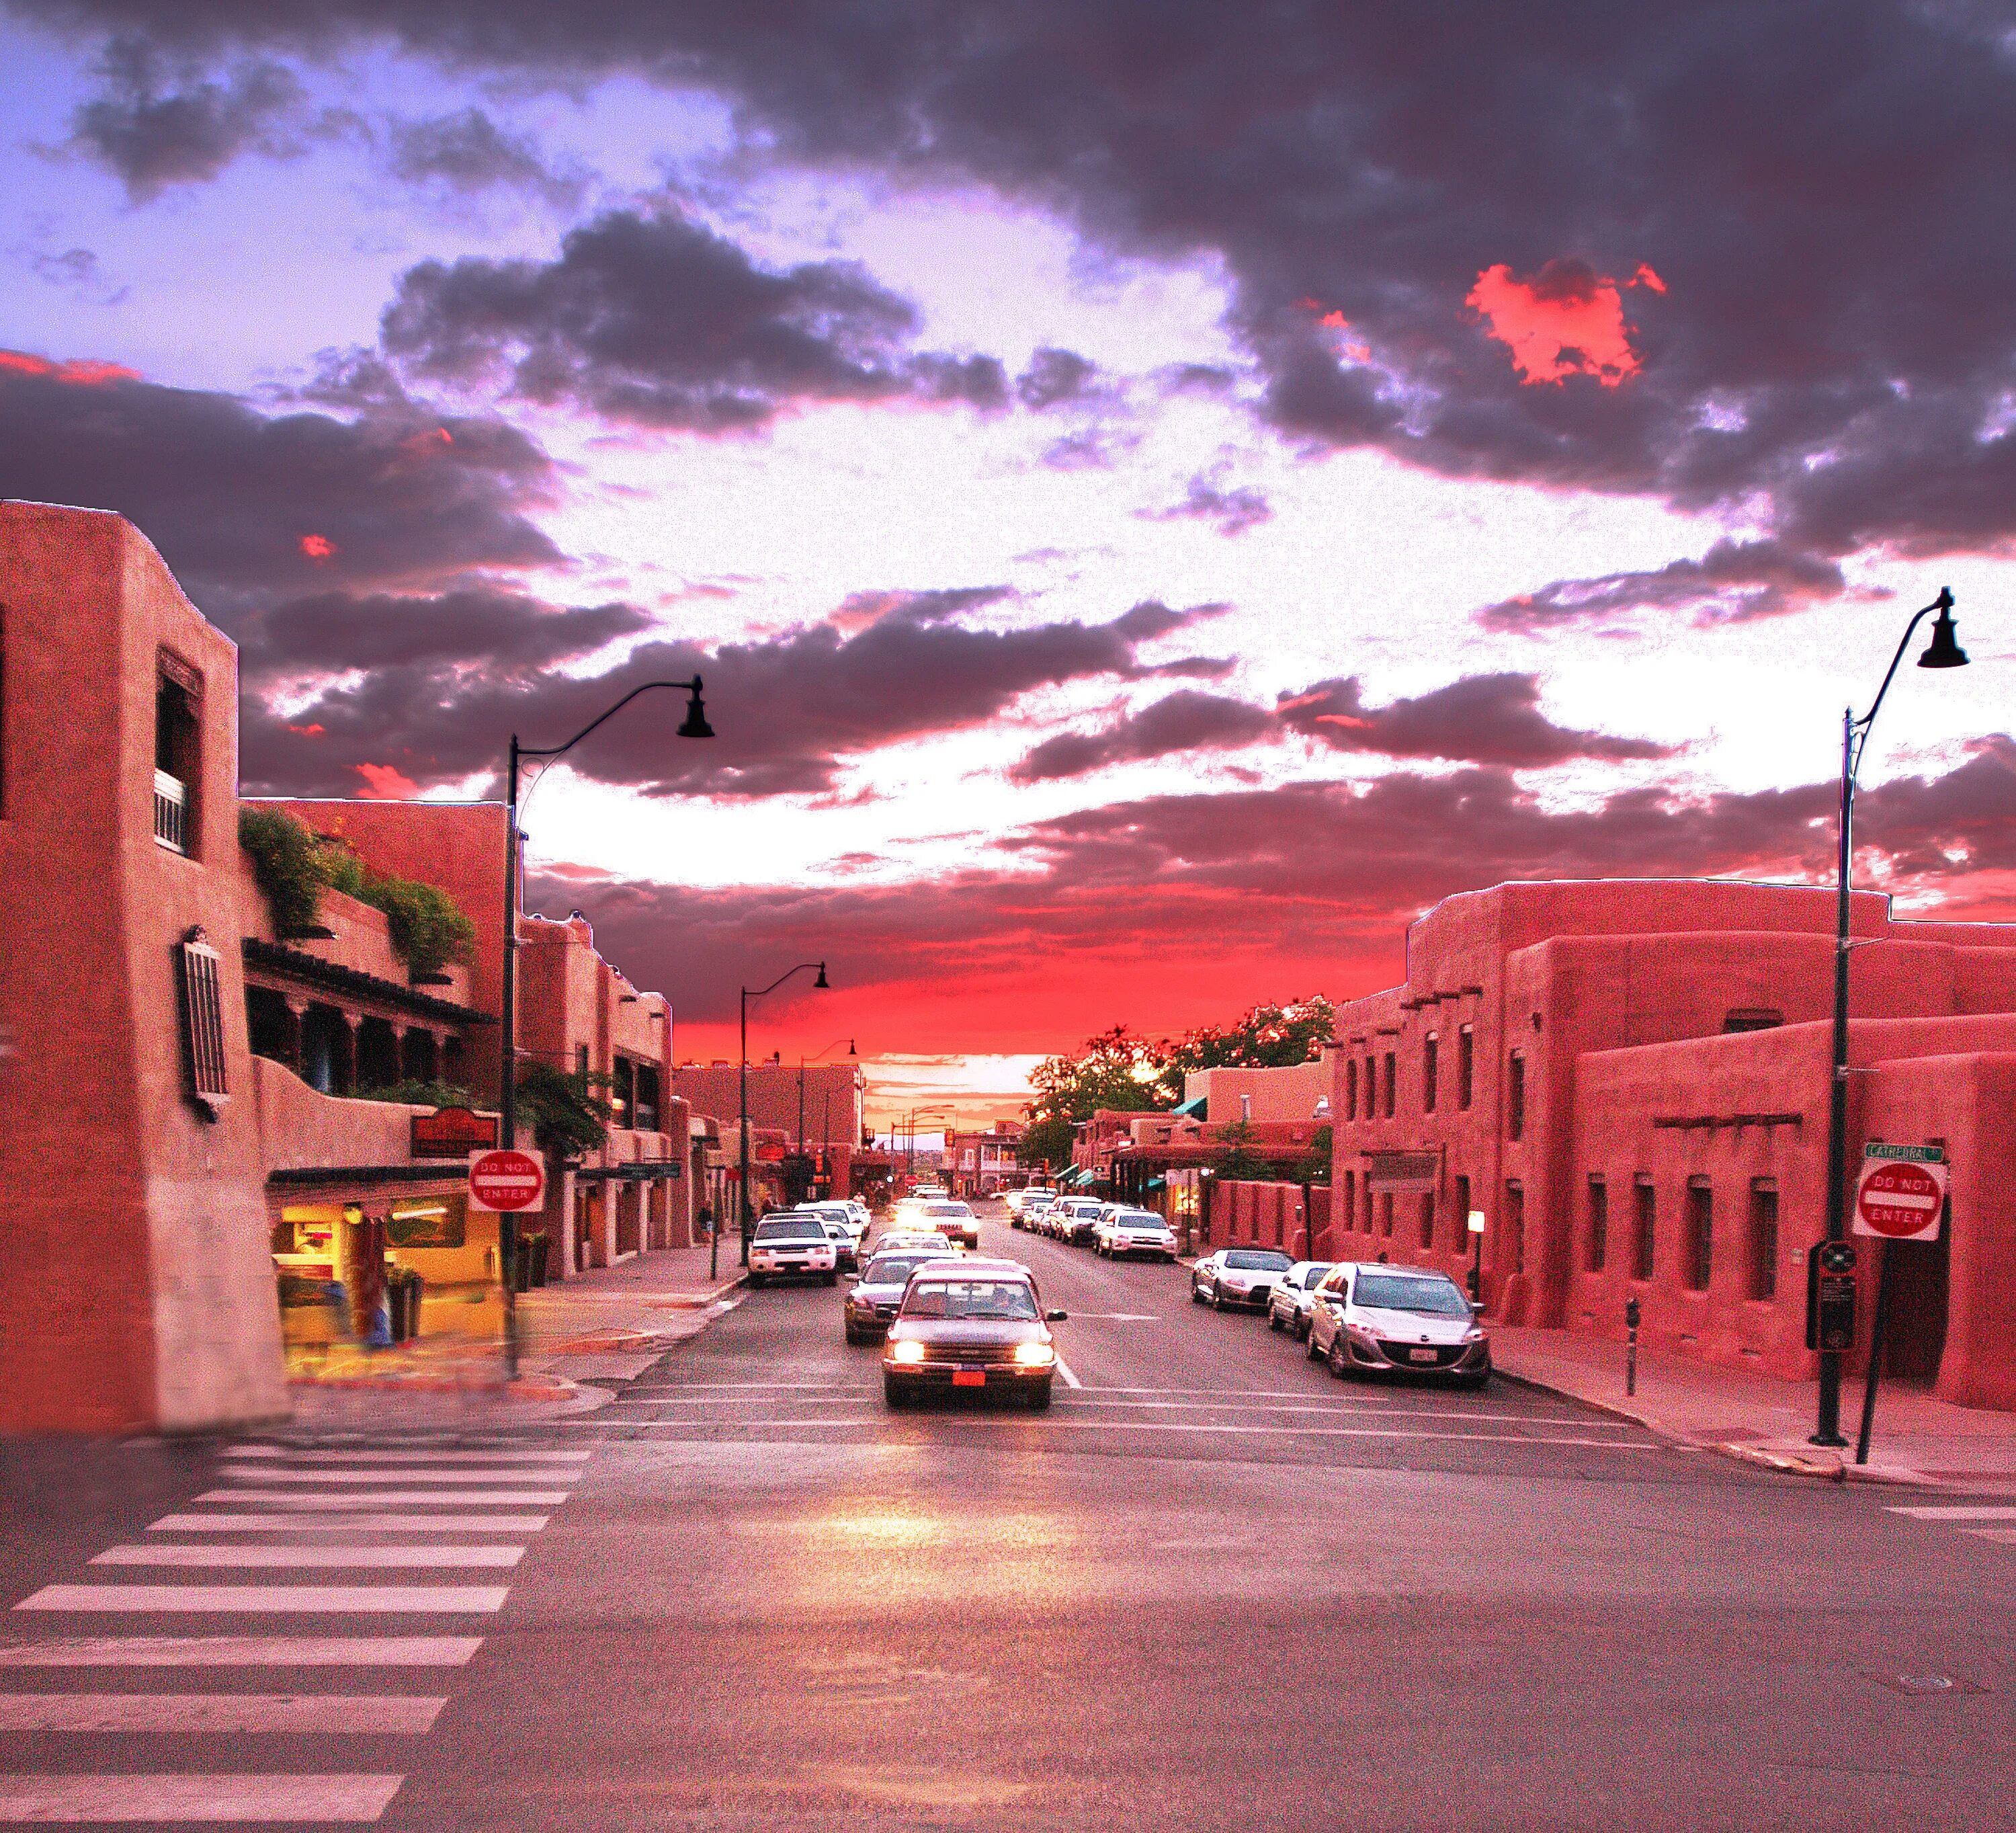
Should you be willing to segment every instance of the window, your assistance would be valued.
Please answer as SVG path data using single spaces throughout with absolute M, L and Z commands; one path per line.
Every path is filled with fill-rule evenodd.
M 1750 1194 L 1748 1295 L 1753 1301 L 1769 1301 L 1776 1297 L 1779 1246 L 1777 1189 L 1773 1179 L 1755 1179 Z
M 1710 1284 L 1712 1262 L 1712 1193 L 1708 1179 L 1697 1176 L 1690 1179 L 1687 1190 L 1688 1285 L 1691 1290 L 1705 1291 Z
M 1507 1129 L 1508 1139 L 1515 1141 L 1522 1139 L 1525 1119 L 1525 1059 L 1522 1053 L 1514 1052 L 1510 1055 L 1508 1075 Z
M 1344 1175 L 1342 1196 L 1342 1212 L 1344 1225 L 1346 1229 L 1355 1227 L 1356 1221 L 1356 1209 L 1355 1172 L 1348 1170 Z
M 158 652 L 153 819 L 154 838 L 165 850 L 192 855 L 197 851 L 196 792 L 200 768 L 199 744 L 201 677 L 195 670 L 164 649 Z
M 1730 1009 L 1726 1013 L 1723 1028 L 1725 1034 L 1746 1032 L 1776 1028 L 1784 1024 L 1784 1013 L 1775 1009 L 1737 1007 Z
M 1363 1183 L 1363 1232 L 1369 1235 L 1373 1232 L 1373 1196 L 1369 1170 Z
M 1395 1112 L 1397 1059 L 1395 1052 L 1387 1052 L 1384 1056 L 1383 1066 L 1384 1082 L 1382 1113 L 1385 1118 L 1392 1118 Z
M 1346 1065 L 1345 1118 L 1354 1119 L 1357 1117 L 1359 1074 L 1357 1060 L 1353 1059 Z
M 1586 1269 L 1591 1273 L 1604 1272 L 1607 1259 L 1607 1190 L 1604 1178 L 1592 1176 L 1588 1180 L 1588 1223 L 1586 1251 Z
M 1633 1277 L 1641 1281 L 1653 1278 L 1654 1264 L 1656 1205 L 1654 1187 L 1649 1178 L 1640 1177 L 1633 1187 L 1636 1207 L 1633 1243 Z
M 589 1046 L 584 1044 L 576 1046 L 575 1056 L 575 1075 L 584 1077 L 589 1073 Z
M 1424 1040 L 1422 1061 L 1423 1091 L 1423 1112 L 1431 1114 L 1435 1111 L 1438 1092 L 1438 1039 L 1436 1032 L 1428 1032 Z
M 1513 1273 L 1525 1272 L 1525 1224 L 1523 1185 L 1517 1180 L 1508 1180 L 1506 1186 L 1503 1235 L 1504 1245 L 1499 1262 Z
M 1435 1197 L 1432 1193 L 1423 1193 L 1420 1202 L 1420 1246 L 1424 1250 L 1431 1250 L 1434 1244 L 1435 1210 Z
M 1472 1207 L 1471 1180 L 1467 1176 L 1459 1176 L 1454 1180 L 1455 1204 L 1456 1217 L 1455 1248 L 1460 1253 L 1467 1250 L 1468 1218 Z
M 1381 1233 L 1384 1237 L 1390 1238 L 1393 1235 L 1395 1223 L 1393 1194 L 1389 1191 L 1381 1194 Z
M 1377 1097 L 1376 1059 L 1369 1054 L 1365 1057 L 1363 1064 L 1364 1116 L 1368 1120 L 1374 1116 Z
M 1473 1026 L 1467 1024 L 1460 1027 L 1458 1035 L 1458 1100 L 1460 1109 L 1467 1111 L 1472 1106 L 1474 1095 L 1474 1039 Z
M 178 947 L 178 1002 L 184 1060 L 191 1097 L 213 1122 L 228 1099 L 228 1091 L 218 952 L 208 943 L 200 927 L 188 930 Z

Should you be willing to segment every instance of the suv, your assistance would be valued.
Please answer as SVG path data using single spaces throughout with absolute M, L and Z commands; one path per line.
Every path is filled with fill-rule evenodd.
M 938 1230 L 957 1244 L 977 1251 L 979 1241 L 978 1222 L 970 1205 L 960 1200 L 936 1199 L 923 1202 L 913 1226 Z
M 1110 1259 L 1140 1255 L 1174 1262 L 1177 1257 L 1175 1237 L 1161 1216 L 1150 1212 L 1116 1206 L 1102 1216 L 1096 1225 L 1096 1245 L 1098 1254 Z
M 768 1216 L 759 1222 L 751 1244 L 748 1282 L 753 1289 L 760 1289 L 772 1277 L 815 1277 L 828 1287 L 837 1284 L 838 1255 L 823 1219 L 816 1215 L 787 1214 Z

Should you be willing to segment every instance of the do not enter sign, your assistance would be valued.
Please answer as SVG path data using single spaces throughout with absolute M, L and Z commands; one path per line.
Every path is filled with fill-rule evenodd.
M 545 1187 L 542 1154 L 506 1149 L 478 1152 L 471 1156 L 469 1169 L 469 1200 L 471 1208 L 489 1212 L 514 1212 L 542 1208 Z
M 1859 1234 L 1895 1241 L 1934 1241 L 1939 1236 L 1946 1191 L 1947 1168 L 1944 1162 L 1927 1158 L 1875 1157 L 1873 1148 L 1858 1185 L 1854 1230 Z

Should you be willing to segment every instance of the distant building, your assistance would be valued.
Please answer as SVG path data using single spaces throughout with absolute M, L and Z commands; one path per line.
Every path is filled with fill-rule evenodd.
M 1340 1007 L 1330 1064 L 1334 1160 L 1330 1253 L 1427 1262 L 1463 1277 L 1480 1248 L 1466 1220 L 1480 1215 L 1481 1293 L 1500 1320 L 1621 1335 L 1626 1298 L 1640 1300 L 1645 1342 L 1705 1359 L 1801 1377 L 1816 1365 L 1804 1345 L 1805 1258 L 1824 1232 L 1834 905 L 1831 891 L 1710 880 L 1507 884 L 1448 898 L 1409 929 L 1406 984 Z M 1943 1145 L 1951 1163 L 1949 1218 L 1937 1246 L 1895 1247 L 1889 1367 L 1962 1404 L 2016 1409 L 2016 926 L 1893 920 L 1883 896 L 1854 896 L 1849 1151 L 1853 1176 L 1867 1141 Z
M 984 1129 L 951 1130 L 945 1136 L 944 1166 L 954 1195 L 966 1197 L 991 1194 L 1019 1181 L 1019 1147 L 1026 1127 L 1015 1121 L 1000 1121 Z
M 1236 1121 L 1293 1122 L 1327 1119 L 1332 1074 L 1327 1062 L 1315 1058 L 1305 1063 L 1269 1068 L 1221 1068 L 1186 1072 L 1183 1100 L 1176 1111 L 1220 1124 Z

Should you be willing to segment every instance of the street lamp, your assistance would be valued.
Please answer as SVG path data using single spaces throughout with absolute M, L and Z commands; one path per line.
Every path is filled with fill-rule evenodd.
M 553 758 L 566 753 L 635 698 L 655 689 L 672 689 L 688 693 L 688 705 L 675 736 L 691 739 L 710 739 L 715 736 L 705 716 L 700 676 L 688 681 L 650 681 L 632 690 L 563 744 L 550 748 L 521 747 L 515 732 L 509 739 L 507 780 L 507 835 L 500 1028 L 500 1143 L 506 1150 L 516 1147 L 515 968 L 520 872 L 520 837 L 517 828 L 520 761 L 526 758 Z M 517 1244 L 516 1217 L 507 1212 L 499 1215 L 499 1266 L 504 1285 L 506 1375 L 515 1379 L 518 1364 L 517 1325 L 512 1276 Z
M 798 1071 L 798 1122 L 797 1149 L 801 1158 L 805 1151 L 805 1070 L 808 1064 L 815 1064 L 842 1043 L 847 1043 L 848 1057 L 852 1059 L 857 1056 L 854 1039 L 844 1037 L 835 1039 L 810 1058 L 801 1056 Z M 826 1140 L 823 1128 L 823 1143 L 829 1143 Z
M 748 1266 L 751 1228 L 749 1188 L 751 1172 L 747 1086 L 747 1015 L 749 1001 L 767 996 L 802 971 L 815 968 L 815 989 L 830 989 L 824 961 L 799 963 L 761 989 L 740 989 L 740 1179 L 739 1203 L 741 1264 Z M 717 1227 L 710 1257 L 710 1278 L 718 1272 L 718 1230 Z
M 1849 1046 L 1849 982 L 1853 802 L 1859 769 L 1875 718 L 1914 632 L 1926 616 L 1938 613 L 1931 637 L 1917 666 L 1942 670 L 1967 665 L 1969 658 L 1957 642 L 1950 590 L 1942 587 L 1935 600 L 1911 618 L 1869 712 L 1858 719 L 1851 708 L 1844 711 L 1837 881 L 1837 928 L 1833 992 L 1831 1074 L 1830 1088 L 1826 1239 L 1832 1243 L 1845 1240 L 1848 1230 L 1847 1095 Z M 1842 1350 L 1820 1349 L 1817 1426 L 1809 1442 L 1823 1447 L 1845 1448 L 1849 1442 L 1839 1430 Z

